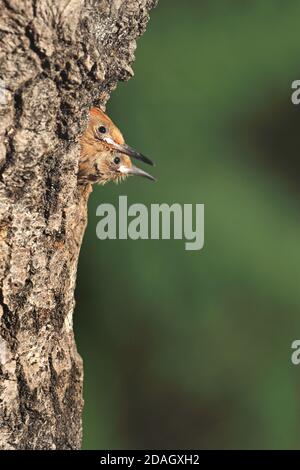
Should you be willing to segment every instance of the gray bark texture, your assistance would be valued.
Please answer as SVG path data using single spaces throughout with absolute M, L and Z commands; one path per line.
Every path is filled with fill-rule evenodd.
M 119 80 L 127 80 L 133 75 L 131 64 L 133 60 L 137 37 L 144 32 L 151 8 L 155 6 L 157 0 L 0 0 L 0 445 L 0 449 L 77 449 L 81 447 L 82 433 L 82 393 L 83 371 L 81 359 L 77 352 L 73 332 L 72 321 L 77 264 L 79 252 L 86 224 L 86 211 L 88 192 L 77 184 L 77 172 L 79 151 L 78 139 L 87 122 L 87 110 L 93 105 L 104 105 Z

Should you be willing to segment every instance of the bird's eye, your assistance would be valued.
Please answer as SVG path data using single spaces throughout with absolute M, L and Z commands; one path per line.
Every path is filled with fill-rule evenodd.
M 100 126 L 98 129 L 99 132 L 103 134 L 106 133 L 106 128 L 104 126 Z
M 115 157 L 114 159 L 114 163 L 117 164 L 121 163 L 120 162 L 120 158 L 119 157 Z

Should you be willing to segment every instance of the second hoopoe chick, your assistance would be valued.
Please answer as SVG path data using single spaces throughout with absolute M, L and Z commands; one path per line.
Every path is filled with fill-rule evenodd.
M 81 182 L 104 184 L 110 181 L 118 182 L 128 176 L 133 175 L 142 176 L 155 181 L 154 177 L 132 164 L 131 157 L 148 164 L 153 165 L 151 160 L 133 149 L 126 144 L 120 131 L 106 114 L 100 108 L 92 107 L 89 113 L 89 122 L 87 128 L 80 139 L 81 149 L 81 154 L 79 164 L 78 180 Z

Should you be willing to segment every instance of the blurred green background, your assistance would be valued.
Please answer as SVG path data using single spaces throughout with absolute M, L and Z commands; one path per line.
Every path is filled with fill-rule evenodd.
M 187 448 L 300 448 L 300 368 L 291 364 L 291 342 L 300 337 L 300 307 L 299 143 L 300 109 L 291 104 L 291 82 L 299 77 L 299 1 L 255 0 L 249 2 L 222 0 L 162 0 L 153 12 L 145 35 L 139 40 L 134 67 L 136 78 L 116 88 L 106 110 L 122 130 L 129 144 L 153 158 L 157 164 L 153 172 L 160 180 L 155 184 L 141 178 L 131 178 L 125 183 L 95 188 L 89 202 L 89 222 L 80 257 L 75 324 L 78 345 L 85 367 L 84 449 L 143 448 L 166 449 Z M 96 207 L 103 202 L 118 203 L 118 195 L 128 195 L 128 203 L 205 203 L 205 248 L 201 251 L 184 251 L 184 241 L 101 241 L 96 238 Z

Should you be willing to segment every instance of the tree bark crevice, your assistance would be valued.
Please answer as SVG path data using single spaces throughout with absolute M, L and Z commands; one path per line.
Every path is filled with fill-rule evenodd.
M 81 447 L 82 433 L 82 361 L 76 350 L 72 321 L 77 265 L 80 248 L 86 224 L 88 192 L 77 184 L 77 175 L 79 151 L 78 139 L 87 121 L 87 110 L 93 105 L 105 105 L 117 82 L 131 78 L 136 40 L 145 30 L 151 8 L 155 6 L 156 0 L 19 0 L 0 0 L 1 9 L 0 22 L 0 449 L 77 449 Z

